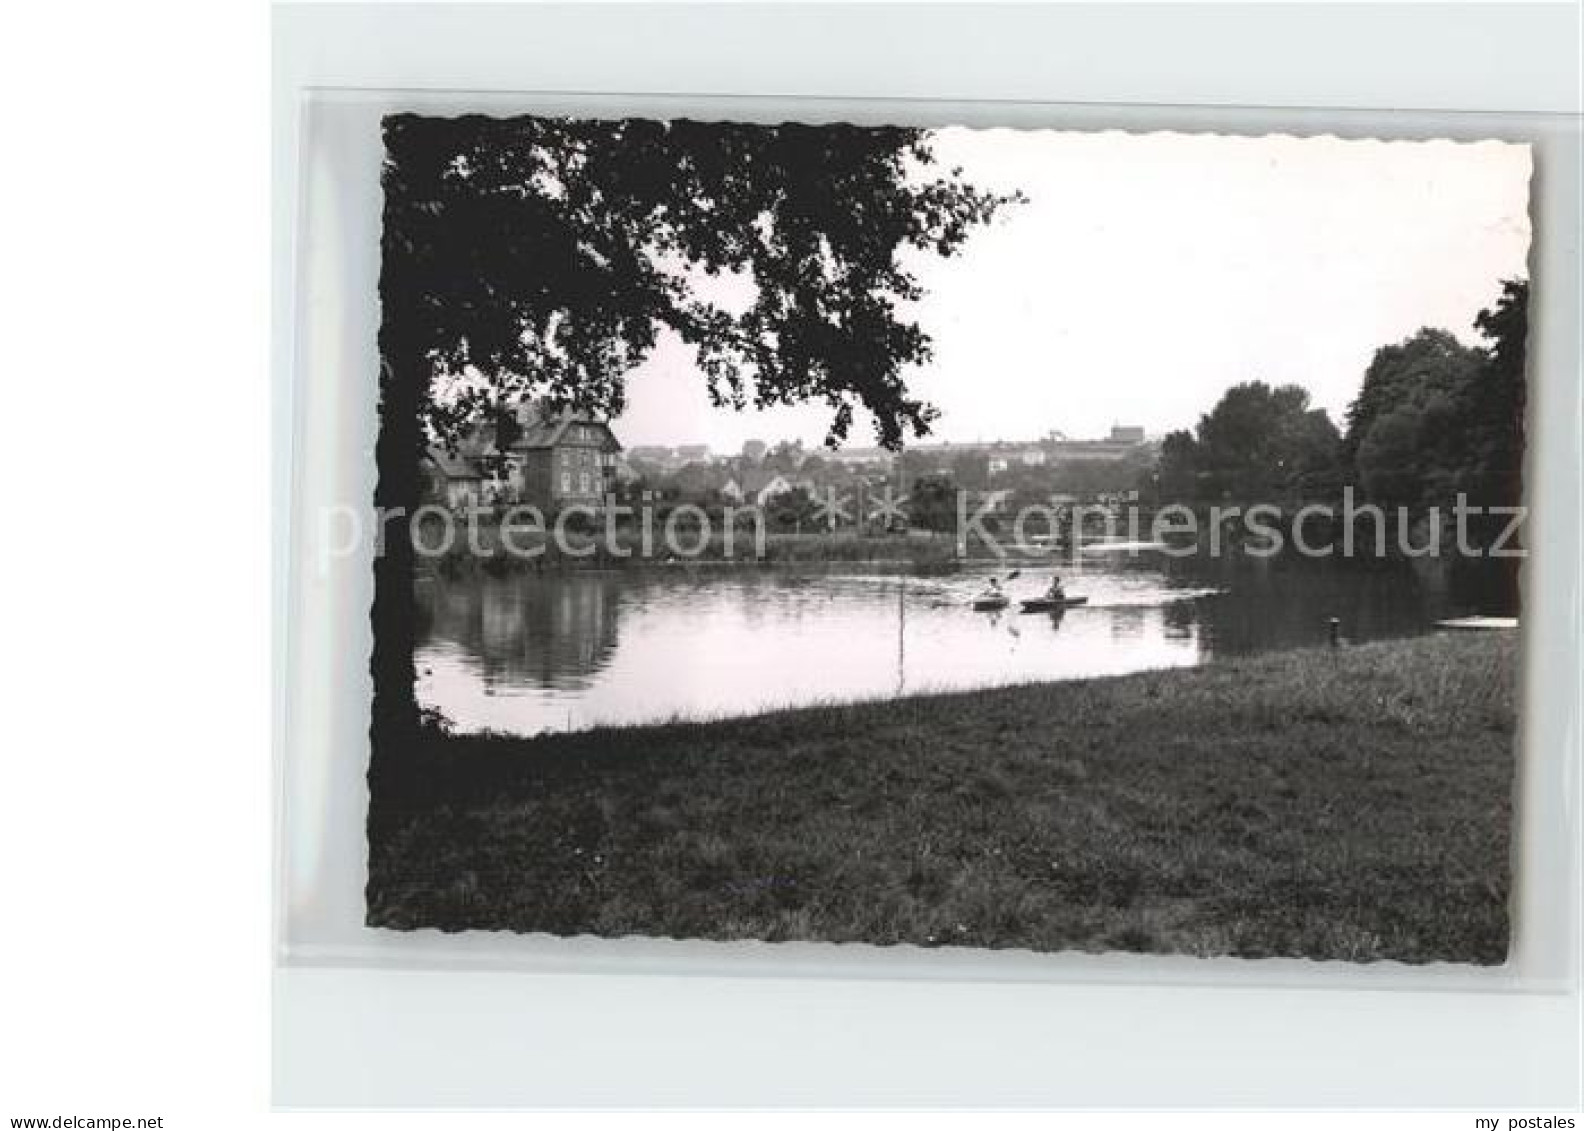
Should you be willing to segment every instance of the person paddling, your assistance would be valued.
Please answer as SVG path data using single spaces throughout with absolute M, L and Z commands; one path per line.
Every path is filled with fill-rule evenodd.
M 1060 602 L 1065 600 L 1066 596 L 1062 580 L 1059 574 L 1053 574 L 1049 588 L 1046 595 L 1048 599 L 1054 602 Z

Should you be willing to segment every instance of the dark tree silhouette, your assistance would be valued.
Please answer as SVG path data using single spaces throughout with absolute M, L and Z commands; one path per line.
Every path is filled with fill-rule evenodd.
M 910 522 L 919 529 L 937 532 L 947 532 L 953 529 L 956 518 L 957 493 L 955 480 L 948 474 L 937 472 L 921 474 L 914 482 L 910 495 Z
M 388 515 L 417 505 L 417 454 L 429 433 L 447 440 L 500 406 L 534 396 L 552 407 L 613 416 L 625 406 L 625 379 L 667 329 L 693 347 L 713 402 L 737 407 L 822 402 L 830 407 L 829 443 L 847 437 L 859 406 L 869 411 L 882 446 L 927 433 L 936 410 L 909 393 L 902 373 L 930 356 L 929 337 L 898 311 L 922 292 L 899 255 L 909 247 L 949 255 L 1011 199 L 965 185 L 958 170 L 936 173 L 927 132 L 918 129 L 820 126 L 396 115 L 386 119 L 381 294 L 382 419 L 376 504 Z M 412 731 L 411 549 L 403 517 L 386 525 L 385 549 L 376 566 L 374 755 Z M 712 299 L 711 276 L 741 279 L 745 305 Z M 435 396 L 435 377 L 464 373 L 478 379 Z
M 542 396 L 553 406 L 615 416 L 625 405 L 625 377 L 669 328 L 697 350 L 701 372 L 716 403 L 743 407 L 823 401 L 832 407 L 831 441 L 847 437 L 857 405 L 870 410 L 880 442 L 890 448 L 927 431 L 935 410 L 907 393 L 902 370 L 929 358 L 929 338 L 896 310 L 921 292 L 897 255 L 906 246 L 950 255 L 1008 199 L 967 186 L 957 173 L 930 177 L 934 160 L 926 131 L 896 128 L 469 117 L 448 119 L 402 115 L 386 119 L 385 234 L 382 291 L 388 330 L 381 347 L 388 364 L 433 373 L 476 369 L 489 380 L 451 405 L 424 404 L 427 420 L 441 432 L 477 415 L 478 401 Z M 742 275 L 754 285 L 747 309 L 732 309 L 691 284 L 689 272 Z
M 1196 442 L 1191 431 L 1180 429 L 1168 433 L 1163 440 L 1158 461 L 1155 502 L 1168 501 L 1178 502 L 1198 499 L 1200 492 L 1199 476 L 1200 472 Z
M 1172 499 L 1188 498 L 1235 499 L 1246 502 L 1273 502 L 1310 497 L 1334 484 L 1339 435 L 1324 410 L 1311 408 L 1309 392 L 1296 385 L 1272 387 L 1260 380 L 1231 386 L 1209 413 L 1202 415 L 1193 436 L 1182 430 L 1168 435 L 1162 447 L 1160 470 L 1162 491 Z
M 1379 348 L 1367 369 L 1359 393 L 1346 411 L 1346 432 L 1343 439 L 1344 457 L 1363 478 L 1364 469 L 1359 464 L 1360 455 L 1377 423 L 1392 415 L 1412 411 L 1417 417 L 1427 405 L 1438 415 L 1444 415 L 1442 402 L 1461 399 L 1461 390 L 1471 387 L 1478 377 L 1482 359 L 1478 350 L 1465 346 L 1448 330 L 1423 328 L 1405 341 Z M 1452 440 L 1443 420 L 1440 430 L 1433 430 L 1427 440 L 1439 435 Z M 1386 425 L 1391 433 L 1401 431 L 1401 419 Z M 1453 459 L 1466 453 L 1449 452 Z
M 1473 325 L 1487 339 L 1485 377 L 1477 390 L 1474 406 L 1483 473 L 1482 494 L 1498 505 L 1518 505 L 1522 491 L 1522 466 L 1525 443 L 1524 416 L 1526 401 L 1526 379 L 1529 282 L 1523 279 L 1504 280 L 1496 305 L 1480 312 Z
M 1377 350 L 1359 394 L 1349 409 L 1344 451 L 1360 486 L 1372 500 L 1391 506 L 1450 506 L 1459 492 L 1476 506 L 1512 506 L 1521 500 L 1528 285 L 1524 280 L 1508 280 L 1494 306 L 1481 312 L 1473 323 L 1489 343 L 1478 347 L 1464 346 L 1445 330 L 1423 329 L 1406 341 Z

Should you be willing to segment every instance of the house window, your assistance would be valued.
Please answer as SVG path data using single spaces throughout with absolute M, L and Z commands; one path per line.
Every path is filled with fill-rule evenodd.
M 586 494 L 590 492 L 589 476 L 587 472 L 582 472 L 579 477 L 579 486 L 582 493 Z
M 571 492 L 571 473 L 564 470 L 561 474 L 561 490 L 564 492 Z

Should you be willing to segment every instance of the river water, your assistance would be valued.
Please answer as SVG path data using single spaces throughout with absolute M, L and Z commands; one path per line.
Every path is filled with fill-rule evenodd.
M 1421 575 L 1405 569 L 1369 569 L 1293 559 L 1178 558 L 1147 551 L 1137 554 L 1098 554 L 1060 567 L 1069 594 L 1089 601 L 1058 615 L 974 612 L 969 603 L 993 574 L 1004 578 L 1018 564 L 970 566 L 939 576 L 841 566 L 810 569 L 690 566 L 419 580 L 416 664 L 419 705 L 439 709 L 457 730 L 529 735 L 603 725 L 743 715 L 781 707 L 1043 680 L 1060 680 L 1213 662 L 1218 656 L 1325 643 L 1329 617 L 1339 617 L 1344 637 L 1362 641 L 1430 632 L 1441 616 L 1505 612 L 1489 577 Z M 1013 599 L 1037 595 L 1050 570 L 1025 566 L 1006 586 Z

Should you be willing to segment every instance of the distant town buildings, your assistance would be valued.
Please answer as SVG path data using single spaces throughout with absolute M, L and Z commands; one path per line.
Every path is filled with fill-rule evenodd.
M 646 461 L 662 464 L 676 461 L 676 453 L 673 447 L 653 445 L 634 446 L 627 453 L 629 459 Z
M 759 468 L 750 468 L 743 471 L 740 476 L 733 476 L 721 487 L 721 495 L 728 500 L 737 504 L 750 503 L 756 506 L 765 506 L 774 498 L 791 492 L 800 487 L 809 491 L 815 486 L 811 480 L 799 479 L 795 482 L 784 475 Z
M 1149 443 L 1144 427 L 1116 424 L 1104 439 L 1070 439 L 1060 432 L 1052 431 L 1043 439 L 1024 442 L 999 440 L 993 441 L 942 443 L 923 443 L 909 446 L 906 451 L 919 459 L 940 461 L 942 465 L 959 456 L 983 456 L 987 461 L 989 475 L 999 475 L 1020 467 L 1033 468 L 1058 465 L 1067 461 L 1120 459 L 1137 453 Z M 830 453 L 829 459 L 857 468 L 884 466 L 895 460 L 896 455 L 879 448 L 852 448 Z
M 531 503 L 550 513 L 572 504 L 596 505 L 619 488 L 642 490 L 663 501 L 762 507 L 797 490 L 813 497 L 829 490 L 851 493 L 900 483 L 905 492 L 923 475 L 945 476 L 969 491 L 1037 490 L 1049 497 L 1105 489 L 1126 489 L 1136 474 L 1135 461 L 1148 459 L 1154 447 L 1142 427 L 1117 424 L 1101 439 L 1072 439 L 1057 430 L 1031 441 L 934 442 L 911 445 L 901 454 L 874 447 L 804 450 L 801 444 L 746 440 L 739 455 L 713 457 L 707 444 L 643 445 L 624 451 L 608 424 L 582 416 L 545 414 L 529 408 L 471 434 L 454 448 L 431 447 L 426 462 L 431 497 L 455 508 L 474 501 Z
M 627 451 L 627 459 L 632 463 L 647 464 L 668 471 L 675 471 L 689 463 L 710 461 L 711 452 L 708 444 L 687 444 L 678 446 L 650 445 L 635 446 Z

